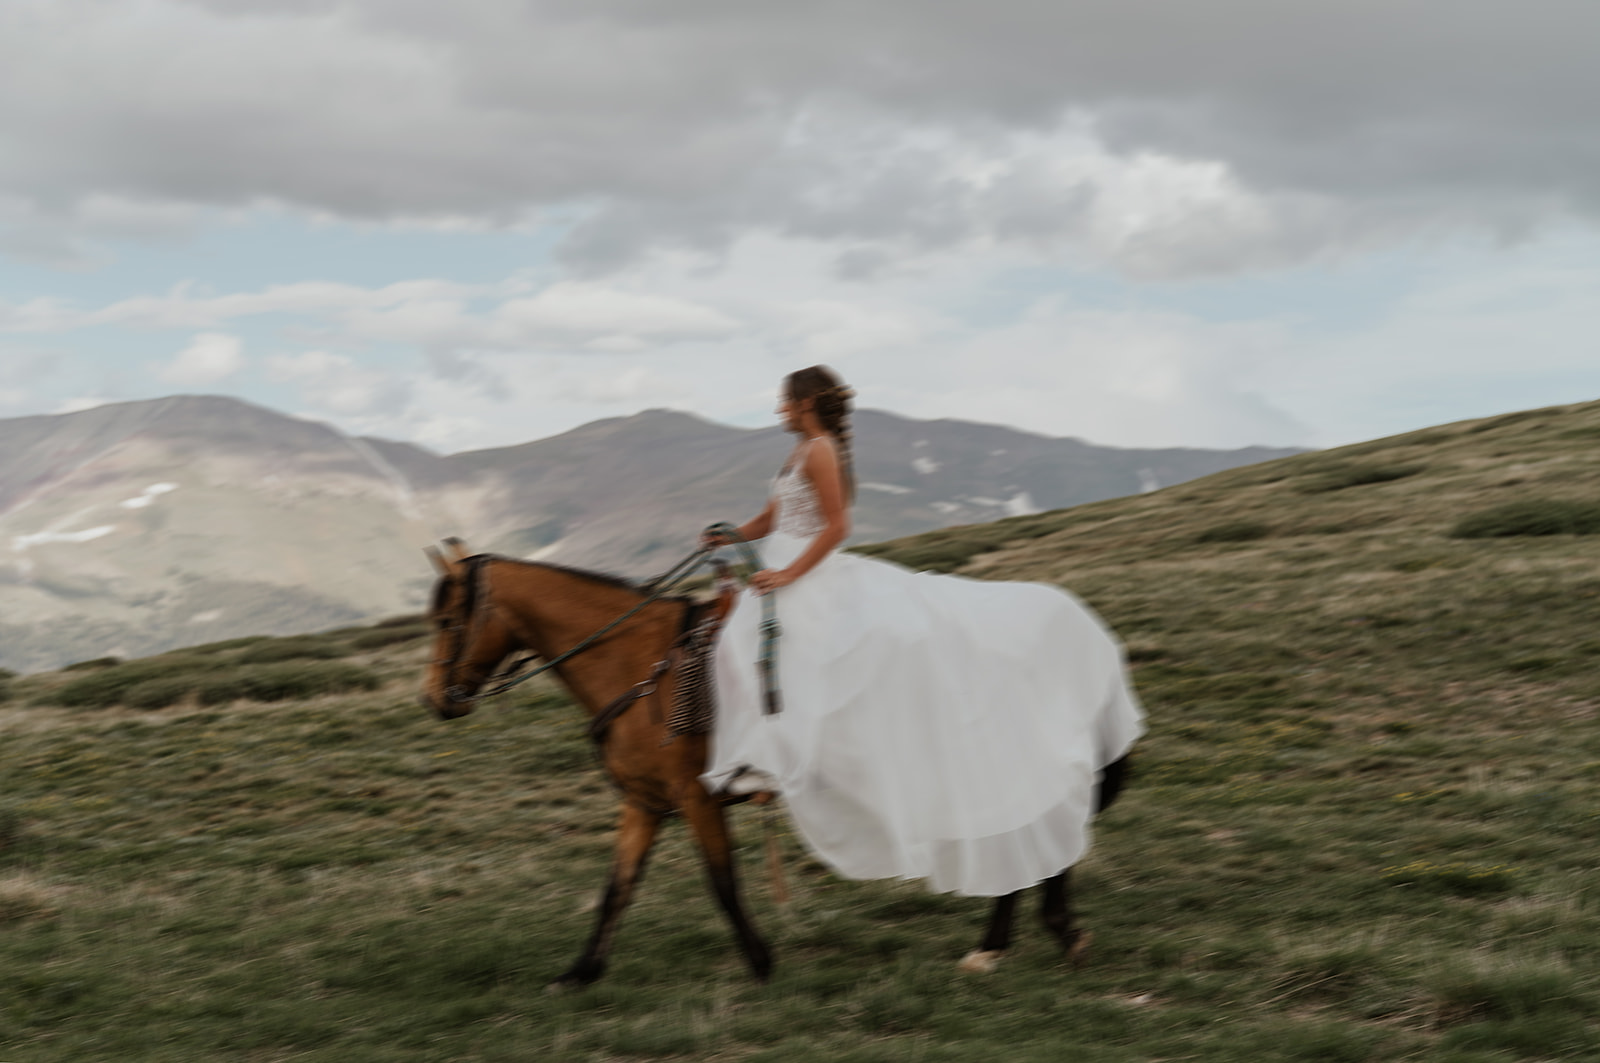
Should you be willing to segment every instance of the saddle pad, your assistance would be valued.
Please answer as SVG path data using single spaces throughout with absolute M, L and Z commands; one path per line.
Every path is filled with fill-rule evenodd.
M 712 615 L 692 629 L 680 642 L 676 682 L 667 726 L 669 738 L 684 734 L 709 734 L 713 729 L 716 705 L 713 668 L 713 658 L 721 617 Z

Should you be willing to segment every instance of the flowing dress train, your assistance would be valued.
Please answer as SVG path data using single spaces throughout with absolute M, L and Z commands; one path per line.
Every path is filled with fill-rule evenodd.
M 1120 643 L 1077 598 L 1049 584 L 992 582 L 909 570 L 891 563 L 836 551 L 776 595 L 781 713 L 764 715 L 756 663 L 761 609 L 751 593 L 742 594 L 719 639 L 715 668 L 718 714 L 705 782 L 716 789 L 744 766 L 775 775 L 796 830 L 817 855 L 847 878 L 926 878 L 932 890 L 993 897 L 1032 885 L 1077 862 L 1088 847 L 1097 772 L 1128 751 L 1143 729 L 1143 714 L 1128 681 Z M 778 505 L 773 531 L 759 546 L 764 564 L 778 570 L 794 560 L 823 526 L 813 490 L 796 463 L 773 482 Z

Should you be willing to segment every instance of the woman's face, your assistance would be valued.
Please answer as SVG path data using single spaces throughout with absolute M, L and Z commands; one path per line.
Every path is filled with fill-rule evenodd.
M 798 431 L 801 427 L 801 415 L 803 407 L 792 400 L 785 387 L 779 394 L 776 412 L 784 429 L 790 431 Z

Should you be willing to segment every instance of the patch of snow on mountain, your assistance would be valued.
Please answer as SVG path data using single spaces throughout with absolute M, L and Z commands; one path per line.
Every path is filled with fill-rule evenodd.
M 1140 468 L 1137 473 L 1140 481 L 1140 487 L 1141 493 L 1148 493 L 1158 490 L 1163 486 L 1153 471 L 1148 468 Z
M 1008 516 L 1024 516 L 1043 512 L 1037 506 L 1028 491 L 1022 491 L 1005 502 L 1004 506 Z
M 121 501 L 118 506 L 127 509 L 141 509 L 150 505 L 156 497 L 178 489 L 179 484 L 164 482 L 151 485 L 146 488 L 138 496 Z
M 75 532 L 65 532 L 47 531 L 12 537 L 12 551 L 23 552 L 33 546 L 51 543 L 80 543 L 95 540 L 111 533 L 116 529 L 116 525 L 106 525 Z
M 941 463 L 923 456 L 917 456 L 911 463 L 913 468 L 920 474 L 927 475 L 937 471 L 941 467 Z
M 864 482 L 858 485 L 863 489 L 898 495 L 911 493 L 913 488 L 892 484 L 869 482 Z

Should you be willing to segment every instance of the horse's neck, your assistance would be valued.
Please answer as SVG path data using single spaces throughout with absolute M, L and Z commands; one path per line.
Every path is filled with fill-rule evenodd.
M 496 566 L 490 588 L 496 610 L 502 610 L 512 619 L 513 633 L 531 649 L 548 658 L 559 655 L 639 603 L 639 594 L 576 574 L 536 565 L 511 563 Z
M 491 588 L 496 609 L 505 611 L 515 638 L 549 661 L 567 652 L 641 603 L 639 593 L 580 575 L 538 565 L 501 565 Z M 644 676 L 633 676 L 629 667 L 634 657 L 648 656 L 662 649 L 647 634 L 654 630 L 653 616 L 643 614 L 557 667 L 562 679 L 593 713 Z M 665 603 L 655 603 L 643 612 L 651 615 Z

